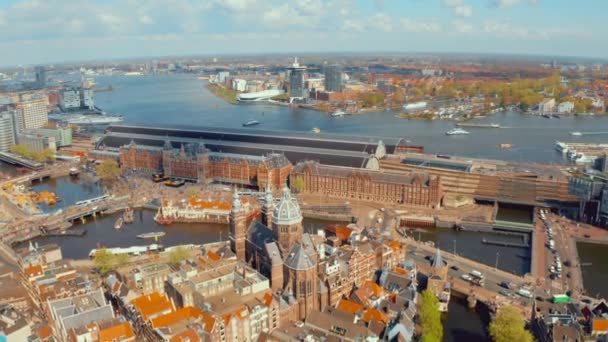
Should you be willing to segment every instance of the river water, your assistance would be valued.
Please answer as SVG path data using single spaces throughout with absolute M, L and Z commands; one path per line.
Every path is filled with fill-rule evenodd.
M 466 128 L 472 133 L 467 136 L 445 136 L 445 132 L 453 127 L 455 123 L 448 121 L 424 121 L 398 119 L 393 112 L 380 112 L 337 118 L 311 110 L 269 105 L 238 105 L 228 104 L 205 89 L 205 82 L 192 75 L 170 75 L 166 76 L 100 76 L 96 79 L 99 87 L 111 84 L 115 91 L 96 93 L 96 104 L 109 113 L 121 113 L 127 122 L 153 124 L 174 124 L 242 128 L 241 123 L 253 117 L 263 123 L 251 129 L 308 131 L 317 126 L 323 133 L 332 132 L 359 135 L 406 137 L 414 145 L 423 145 L 427 152 L 485 158 L 552 163 L 565 163 L 563 156 L 554 150 L 554 141 L 601 142 L 606 141 L 608 135 L 593 135 L 573 137 L 568 134 L 572 131 L 591 132 L 608 131 L 608 116 L 582 116 L 558 119 L 549 119 L 512 112 L 499 113 L 487 118 L 475 119 L 481 123 L 497 122 L 504 128 L 494 129 Z M 515 146 L 510 149 L 499 149 L 499 143 L 509 143 Z

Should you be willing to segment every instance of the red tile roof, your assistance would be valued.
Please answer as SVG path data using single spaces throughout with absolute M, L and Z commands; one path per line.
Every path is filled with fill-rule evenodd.
M 201 310 L 195 307 L 185 307 L 169 313 L 162 315 L 151 320 L 152 327 L 157 328 L 165 327 L 170 326 L 178 322 L 183 321 L 190 319 L 198 320 L 203 314 Z
M 128 322 L 124 322 L 108 328 L 99 331 L 99 342 L 109 342 L 126 340 L 131 339 L 135 337 L 131 324 Z
M 352 314 L 355 314 L 364 310 L 364 306 L 361 305 L 357 303 L 344 299 L 340 299 L 339 303 L 338 301 L 337 309 L 344 312 Z
M 608 330 L 608 319 L 600 319 L 594 318 L 592 321 L 592 332 L 607 332 Z
M 140 314 L 144 320 L 147 320 L 150 316 L 167 311 L 172 311 L 173 307 L 171 303 L 166 296 L 160 294 L 156 292 L 154 293 L 136 298 L 131 301 L 131 304 L 134 305 L 136 309 Z

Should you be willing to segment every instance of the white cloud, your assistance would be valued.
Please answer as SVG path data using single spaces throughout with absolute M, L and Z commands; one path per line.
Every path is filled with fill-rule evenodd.
M 461 20 L 454 20 L 452 23 L 453 28 L 456 32 L 461 33 L 471 33 L 475 30 L 472 24 Z
M 531 4 L 536 4 L 540 1 L 538 0 L 491 0 L 491 4 L 496 7 L 501 8 L 509 8 L 519 4 L 523 2 Z
M 563 27 L 558 28 L 554 27 L 526 27 L 518 25 L 514 25 L 509 22 L 501 21 L 486 21 L 483 27 L 483 31 L 488 34 L 505 37 L 518 38 L 528 40 L 547 40 L 560 37 L 585 38 L 591 37 L 591 33 L 587 31 Z
M 317 16 L 310 16 L 304 15 L 288 4 L 284 4 L 284 5 L 272 8 L 272 9 L 265 11 L 262 17 L 262 21 L 268 26 L 278 28 L 276 29 L 281 29 L 281 27 L 294 26 L 304 26 L 311 27 L 316 25 L 319 19 Z
M 377 13 L 369 19 L 369 26 L 377 28 L 385 32 L 392 32 L 393 30 L 393 19 L 389 16 L 385 14 L 381 13 Z
M 433 20 L 421 20 L 404 17 L 400 19 L 400 25 L 402 29 L 407 32 L 428 33 L 436 33 L 442 31 L 441 25 L 437 22 Z
M 362 32 L 365 30 L 365 25 L 361 20 L 344 19 L 342 23 L 341 29 L 345 31 L 349 31 Z
M 471 6 L 464 3 L 464 0 L 443 0 L 443 5 L 451 9 L 452 13 L 456 16 L 461 17 L 471 17 L 473 13 L 473 10 Z

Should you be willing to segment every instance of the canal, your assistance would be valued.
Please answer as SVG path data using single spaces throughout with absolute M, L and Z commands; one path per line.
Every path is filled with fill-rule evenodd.
M 98 183 L 91 183 L 78 178 L 66 176 L 62 177 L 44 180 L 43 182 L 36 182 L 32 184 L 32 190 L 36 192 L 48 191 L 56 193 L 60 200 L 59 202 L 52 206 L 42 203 L 37 206 L 45 213 L 49 213 L 72 206 L 79 201 L 97 197 L 104 194 L 104 188 Z
M 515 242 L 522 243 L 522 238 L 517 236 L 497 234 L 489 232 L 456 231 L 456 230 L 438 228 L 430 229 L 418 229 L 407 233 L 414 238 L 421 241 L 432 241 L 435 245 L 441 249 L 476 261 L 493 267 L 498 266 L 499 269 L 519 275 L 523 275 L 530 272 L 530 258 L 531 252 L 529 248 L 519 248 L 491 245 L 482 243 L 482 239 Z
M 482 304 L 478 303 L 475 309 L 469 309 L 465 298 L 452 294 L 448 308 L 448 313 L 443 315 L 442 320 L 444 331 L 443 342 L 459 342 L 463 341 L 470 342 L 485 342 L 490 340 L 487 330 L 487 327 L 490 321 L 490 316 L 487 309 Z
M 578 242 L 577 247 L 578 255 L 582 266 L 583 284 L 588 295 L 592 297 L 608 298 L 608 245 L 604 244 L 598 244 L 582 242 Z

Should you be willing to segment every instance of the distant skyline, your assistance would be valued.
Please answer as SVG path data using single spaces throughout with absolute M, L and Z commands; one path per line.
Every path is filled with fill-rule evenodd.
M 608 58 L 608 45 L 604 43 L 608 30 L 604 22 L 608 7 L 608 0 L 583 0 L 575 2 L 568 0 L 297 0 L 289 1 L 267 0 L 98 0 L 0 0 L 0 65 L 46 64 L 67 61 L 96 60 L 155 56 L 325 52 L 331 53 L 344 51 L 375 52 L 484 53 L 571 56 Z

